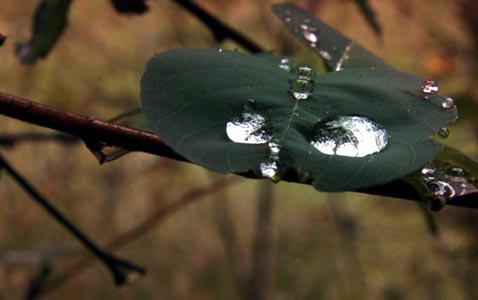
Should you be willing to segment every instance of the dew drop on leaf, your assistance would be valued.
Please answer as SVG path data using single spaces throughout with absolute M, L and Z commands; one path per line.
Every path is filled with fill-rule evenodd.
M 439 137 L 444 139 L 448 137 L 449 135 L 449 129 L 447 127 L 443 127 L 439 129 L 437 133 Z
M 289 91 L 292 96 L 297 100 L 304 100 L 308 98 L 308 97 L 312 95 L 314 84 L 310 81 L 305 79 L 301 79 L 297 78 L 291 82 Z
M 277 161 L 273 160 L 269 161 L 260 163 L 260 169 L 262 177 L 272 179 L 273 181 L 277 181 L 279 180 L 278 176 L 279 170 Z
M 294 64 L 293 59 L 288 57 L 283 57 L 285 58 L 282 58 L 278 66 L 282 69 L 288 72 L 290 72 L 292 69 Z
M 446 109 L 449 109 L 455 107 L 455 103 L 453 99 L 449 97 L 448 96 L 442 104 L 442 107 Z
M 377 123 L 363 116 L 340 116 L 338 117 L 330 117 L 317 123 L 314 130 L 310 143 L 319 151 L 328 155 L 335 155 L 353 157 L 362 157 L 383 151 L 387 145 L 388 141 L 388 134 L 384 127 Z
M 232 141 L 236 143 L 249 144 L 264 144 L 270 141 L 272 137 L 271 130 L 268 125 L 265 118 L 261 115 L 256 113 L 244 112 L 241 116 L 233 119 L 227 123 L 226 127 L 226 131 L 228 138 Z
M 329 61 L 333 58 L 332 57 L 329 52 L 328 52 L 324 50 L 319 50 L 319 55 L 324 59 L 328 61 Z
M 439 87 L 437 83 L 435 81 L 431 80 L 426 80 L 422 83 L 421 90 L 424 94 L 430 95 L 431 94 L 435 94 L 439 92 Z

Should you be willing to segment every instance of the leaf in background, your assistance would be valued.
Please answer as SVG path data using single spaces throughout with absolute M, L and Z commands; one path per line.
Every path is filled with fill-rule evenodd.
M 4 35 L 0 33 L 0 47 L 3 45 L 6 39 L 6 35 L 5 37 Z
M 370 4 L 368 0 L 354 0 L 354 1 L 359 8 L 362 14 L 365 18 L 367 21 L 369 25 L 377 36 L 381 36 L 381 29 L 376 17 L 376 15 Z
M 111 0 L 112 4 L 119 13 L 132 14 L 141 14 L 145 13 L 148 9 L 148 7 L 145 2 L 145 0 Z
M 413 186 L 425 203 L 433 210 L 438 210 L 442 208 L 447 204 L 459 203 L 461 206 L 474 207 L 478 207 L 477 200 L 478 202 L 478 162 L 470 158 L 456 149 L 446 146 L 432 161 L 428 163 L 420 170 L 405 178 L 406 182 Z
M 389 65 L 373 54 L 366 50 L 356 42 L 346 37 L 315 17 L 305 10 L 291 3 L 285 3 L 283 4 L 277 4 L 272 6 L 272 11 L 295 36 L 304 44 L 313 50 L 323 59 L 330 70 L 339 71 L 344 69 L 359 68 L 370 68 L 386 70 L 392 69 Z
M 221 173 L 232 172 L 255 178 L 264 177 L 279 180 L 283 176 L 314 185 L 318 190 L 331 191 L 353 190 L 384 184 L 411 173 L 435 157 L 443 147 L 430 140 L 440 129 L 457 118 L 455 106 L 444 106 L 446 98 L 437 94 L 423 94 L 422 78 L 388 69 L 346 69 L 315 78 L 309 69 L 309 74 L 302 69 L 289 72 L 280 67 L 280 60 L 216 49 L 193 49 L 183 48 L 166 51 L 152 58 L 147 65 L 141 84 L 141 102 L 146 118 L 155 132 L 175 151 L 189 160 Z M 359 150 L 363 144 L 367 149 Z
M 38 59 L 45 58 L 57 42 L 67 25 L 67 15 L 71 0 L 43 0 L 38 6 L 33 20 L 32 31 L 32 36 L 29 42 L 25 44 L 16 44 L 16 53 L 22 62 L 28 64 L 34 64 Z

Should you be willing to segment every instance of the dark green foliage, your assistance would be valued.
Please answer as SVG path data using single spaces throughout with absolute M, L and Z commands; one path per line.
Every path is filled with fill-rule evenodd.
M 35 13 L 32 29 L 32 36 L 29 42 L 25 44 L 16 44 L 16 52 L 18 56 L 23 63 L 30 64 L 34 63 L 39 59 L 45 58 L 54 46 L 60 37 L 67 25 L 68 11 L 72 0 L 43 0 L 39 5 Z
M 445 98 L 436 94 L 425 100 L 421 94 L 421 85 L 424 79 L 387 68 L 380 69 L 358 68 L 329 73 L 318 77 L 313 96 L 306 100 L 298 101 L 288 94 L 290 73 L 278 68 L 279 61 L 267 58 L 230 51 L 219 51 L 215 49 L 175 49 L 158 54 L 148 64 L 142 80 L 141 98 L 143 110 L 152 127 L 166 143 L 181 155 L 194 162 L 221 173 L 228 172 L 246 174 L 250 177 L 259 177 L 259 165 L 269 157 L 268 145 L 237 144 L 228 139 L 226 132 L 226 122 L 241 115 L 250 98 L 256 102 L 255 110 L 271 121 L 272 132 L 282 146 L 280 161 L 283 170 L 304 177 L 319 190 L 334 191 L 359 189 L 386 183 L 409 174 L 418 169 L 440 152 L 442 146 L 429 140 L 441 127 L 456 120 L 456 108 L 444 109 L 441 105 Z M 359 158 L 322 154 L 309 143 L 315 123 L 327 116 L 364 116 L 384 126 L 390 135 L 388 145 L 383 152 Z

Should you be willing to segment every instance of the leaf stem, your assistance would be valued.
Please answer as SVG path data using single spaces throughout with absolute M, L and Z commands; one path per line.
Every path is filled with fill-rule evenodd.
M 117 124 L 110 123 L 91 117 L 64 111 L 25 99 L 4 93 L 0 92 L 0 113 L 7 116 L 33 124 L 68 133 L 76 136 L 88 143 L 99 143 L 124 148 L 131 151 L 139 151 L 175 159 L 182 161 L 187 160 L 176 153 L 160 140 L 158 136 L 152 133 L 127 127 Z
M 226 37 L 234 41 L 252 53 L 256 53 L 263 52 L 263 49 L 243 35 L 241 34 L 210 14 L 202 8 L 196 4 L 191 1 L 187 0 L 174 0 L 177 4 L 182 6 L 185 9 L 194 15 L 199 19 L 212 31 L 214 36 L 217 41 L 223 41 Z

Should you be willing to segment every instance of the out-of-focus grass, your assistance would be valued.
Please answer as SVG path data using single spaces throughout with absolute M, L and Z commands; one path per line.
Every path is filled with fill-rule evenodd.
M 274 189 L 275 198 L 273 219 L 274 299 L 476 299 L 478 277 L 477 212 L 450 207 L 435 215 L 442 231 L 438 239 L 428 233 L 423 216 L 415 203 L 353 193 L 324 194 L 303 185 L 280 183 Z M 0 90 L 70 110 L 107 119 L 138 104 L 139 82 L 146 61 L 156 52 L 178 46 L 235 48 L 232 42 L 216 44 L 207 30 L 185 11 L 167 1 L 150 1 L 151 10 L 145 16 L 131 17 L 117 15 L 106 2 L 75 1 L 71 8 L 70 26 L 51 54 L 34 66 L 22 66 L 13 54 L 13 44 L 29 38 L 30 18 L 35 8 L 31 1 L 1 1 L 0 6 L 0 31 L 9 38 L 0 51 Z M 221 195 L 207 197 L 177 212 L 152 231 L 121 250 L 119 254 L 148 267 L 149 274 L 131 287 L 115 289 L 107 272 L 99 264 L 49 295 L 50 299 L 239 299 L 240 295 L 226 250 L 230 247 L 237 249 L 242 270 L 249 270 L 258 189 L 263 182 L 244 179 Z M 129 155 L 101 167 L 84 147 L 45 143 L 30 145 L 26 144 L 1 152 L 63 212 L 101 244 L 141 222 L 154 210 L 196 187 L 206 185 L 218 177 L 199 167 L 138 153 Z M 436 79 L 446 94 L 473 96 L 467 73 L 471 63 L 468 54 L 472 46 L 450 1 L 424 1 L 407 3 L 412 8 L 407 14 L 399 13 L 398 4 L 372 0 L 383 28 L 383 42 L 378 42 L 353 4 L 347 1 L 323 1 L 317 14 L 400 69 Z M 21 299 L 27 285 L 42 263 L 49 261 L 58 272 L 86 254 L 83 248 L 38 207 L 5 175 L 0 180 L 0 299 Z M 284 51 L 301 56 L 301 60 L 317 64 L 316 57 L 293 40 L 269 12 L 267 1 L 211 1 L 199 2 L 223 20 L 248 35 L 268 50 Z M 478 156 L 476 120 L 469 116 L 453 126 L 447 143 Z M 0 116 L 0 133 L 46 130 Z M 238 244 L 226 245 L 218 227 L 228 213 Z M 466 97 L 467 111 L 476 109 L 477 103 Z M 305 5 L 311 1 L 296 1 Z M 224 201 L 228 206 L 217 206 Z

